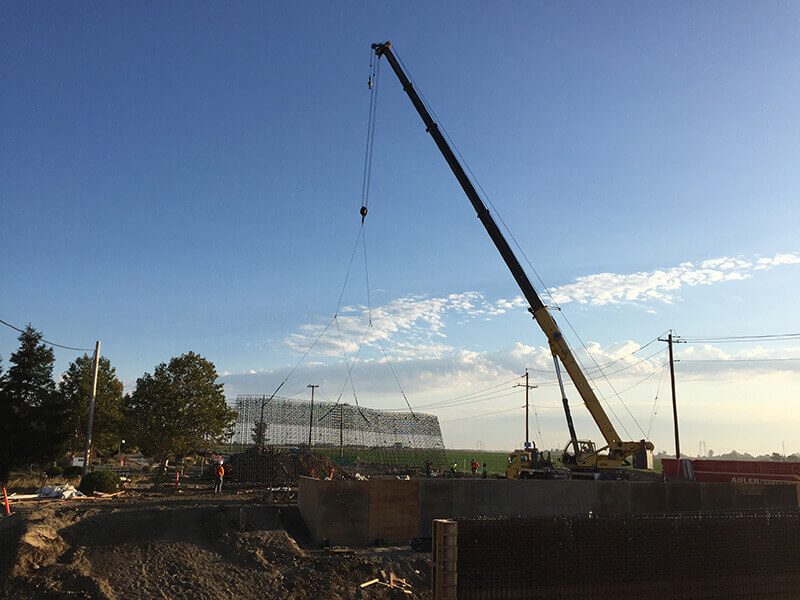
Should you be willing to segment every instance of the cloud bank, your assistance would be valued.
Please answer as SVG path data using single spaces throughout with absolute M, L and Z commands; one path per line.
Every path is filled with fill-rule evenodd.
M 491 301 L 478 291 L 467 291 L 438 297 L 406 296 L 370 309 L 364 306 L 344 307 L 314 348 L 313 355 L 352 360 L 353 356 L 387 355 L 393 360 L 440 359 L 454 352 L 455 348 L 447 342 L 446 331 L 448 320 L 455 319 L 461 323 L 477 318 L 490 319 L 510 311 L 523 309 L 528 305 L 522 296 Z M 800 252 L 777 253 L 771 257 L 721 257 L 695 262 L 683 262 L 676 266 L 649 271 L 624 274 L 606 272 L 578 277 L 569 283 L 549 289 L 549 293 L 556 304 L 578 303 L 582 305 L 599 306 L 628 303 L 649 304 L 677 302 L 681 289 L 745 280 L 760 272 L 786 265 L 800 265 Z M 327 323 L 316 322 L 301 325 L 284 339 L 284 345 L 292 351 L 304 353 L 325 328 Z
M 533 393 L 542 421 L 542 435 L 559 440 L 563 437 L 563 415 L 549 348 L 516 342 L 502 349 L 458 348 L 447 337 L 450 324 L 499 318 L 506 313 L 526 309 L 522 297 L 491 299 L 476 290 L 437 296 L 407 296 L 370 308 L 363 306 L 344 307 L 317 342 L 311 353 L 280 394 L 305 399 L 309 382 L 318 383 L 322 399 L 354 403 L 356 393 L 360 403 L 377 408 L 403 409 L 405 403 L 386 360 L 387 355 L 414 409 L 439 415 L 449 444 L 466 447 L 483 438 L 498 447 L 508 446 L 507 427 L 517 427 L 523 394 L 515 385 L 526 367 L 538 389 Z M 785 360 L 800 357 L 800 346 L 792 342 L 778 346 L 683 344 L 676 347 L 678 381 L 685 408 L 700 423 L 710 415 L 749 413 L 759 394 L 771 394 L 768 402 L 784 402 L 800 377 L 800 361 Z M 800 264 L 800 253 L 792 252 L 766 257 L 721 257 L 638 273 L 601 273 L 579 277 L 550 291 L 558 304 L 573 302 L 591 307 L 630 303 L 647 306 L 680 301 L 680 293 L 697 286 L 732 284 L 777 267 Z M 647 429 L 651 414 L 656 417 L 654 435 L 670 442 L 670 420 L 665 408 L 655 416 L 659 393 L 666 398 L 669 381 L 664 344 L 622 340 L 607 346 L 595 341 L 575 351 L 603 397 L 615 423 L 623 422 L 633 434 L 638 430 L 627 410 Z M 243 393 L 271 393 L 289 372 L 293 359 L 280 368 L 226 374 L 222 377 L 228 397 Z M 329 320 L 303 324 L 282 341 L 297 359 L 321 335 Z M 582 430 L 594 427 L 585 410 L 577 408 L 574 415 Z M 574 406 L 581 406 L 571 385 L 566 390 Z M 346 364 L 354 365 L 350 381 Z M 619 391 L 622 401 L 613 397 Z
M 651 271 L 621 274 L 607 272 L 577 277 L 573 282 L 550 289 L 553 300 L 559 304 L 574 302 L 581 304 L 601 305 L 637 302 L 657 302 L 672 303 L 678 299 L 677 292 L 682 288 L 748 279 L 756 272 L 768 270 L 779 266 L 800 264 L 800 252 L 778 253 L 772 257 L 745 259 L 738 257 L 722 257 L 709 259 L 696 263 L 687 261 L 675 266 Z M 508 303 L 513 306 L 523 301 L 518 297 Z

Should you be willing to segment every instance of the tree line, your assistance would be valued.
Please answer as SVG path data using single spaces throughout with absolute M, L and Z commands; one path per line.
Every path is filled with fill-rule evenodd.
M 236 414 L 226 405 L 222 383 L 217 383 L 218 375 L 213 363 L 192 351 L 155 366 L 152 374 L 146 373 L 138 379 L 134 390 L 127 395 L 109 359 L 101 356 L 99 363 L 92 440 L 92 457 L 107 457 L 118 454 L 125 439 L 127 449 L 138 448 L 144 455 L 161 463 L 219 442 L 231 433 Z M 55 352 L 43 340 L 42 333 L 28 325 L 19 336 L 19 348 L 9 357 L 7 369 L 0 358 L 0 482 L 7 482 L 13 469 L 61 461 L 70 455 L 83 455 L 94 365 L 93 357 L 86 354 L 73 360 L 58 380 L 54 379 Z

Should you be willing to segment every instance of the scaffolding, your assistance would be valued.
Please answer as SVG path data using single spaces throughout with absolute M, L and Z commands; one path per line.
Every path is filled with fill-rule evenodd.
M 231 440 L 231 447 L 242 449 L 255 445 L 258 438 L 259 423 L 263 421 L 262 445 L 278 447 L 308 447 L 310 438 L 312 450 L 329 456 L 340 464 L 373 465 L 404 467 L 423 467 L 427 464 L 437 468 L 445 465 L 444 445 L 438 418 L 429 414 L 387 411 L 361 407 L 343 403 L 314 402 L 313 406 L 307 401 L 261 395 L 239 395 L 234 402 L 237 415 L 236 428 Z

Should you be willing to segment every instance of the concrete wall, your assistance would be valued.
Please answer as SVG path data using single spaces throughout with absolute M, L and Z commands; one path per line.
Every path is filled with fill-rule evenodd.
M 432 519 L 480 517 L 535 517 L 574 514 L 587 514 L 590 510 L 598 514 L 747 509 L 764 507 L 779 508 L 797 508 L 800 504 L 800 485 L 780 485 L 683 482 L 677 483 L 656 483 L 601 481 L 515 481 L 491 479 L 444 479 L 345 481 L 324 481 L 302 477 L 299 486 L 299 507 L 310 533 L 317 542 L 326 539 L 334 544 L 367 545 L 379 540 L 403 543 L 416 536 L 430 536 Z

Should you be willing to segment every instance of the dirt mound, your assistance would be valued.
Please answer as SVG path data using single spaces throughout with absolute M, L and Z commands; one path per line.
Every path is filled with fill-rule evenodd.
M 279 486 L 296 485 L 301 476 L 329 477 L 333 473 L 334 478 L 345 478 L 346 474 L 329 458 L 303 449 L 257 448 L 253 447 L 240 454 L 233 455 L 229 460 L 226 475 L 230 480 L 237 483 Z
M 56 561 L 67 548 L 67 545 L 56 530 L 46 525 L 40 524 L 29 528 L 20 538 L 17 550 L 17 557 L 11 569 L 11 576 L 25 575 Z
M 17 576 L 25 576 L 35 572 L 42 567 L 53 563 L 61 556 L 68 546 L 59 533 L 59 529 L 64 525 L 63 521 L 50 510 L 44 510 L 34 519 L 22 519 L 15 515 L 3 521 L 4 528 L 0 529 L 0 557 L 0 575 Z
M 272 569 L 276 566 L 283 568 L 295 568 L 309 560 L 309 554 L 299 546 L 296 542 L 286 531 L 279 530 L 275 531 L 267 531 L 247 532 L 237 535 L 234 542 L 234 548 L 239 552 L 250 557 L 263 567 Z
M 413 582 L 416 598 L 429 598 L 427 555 L 401 549 L 363 549 L 333 554 L 308 544 L 296 507 L 265 504 L 254 498 L 233 495 L 213 498 L 150 497 L 102 503 L 58 503 L 57 508 L 35 507 L 0 522 L 0 555 L 9 568 L 0 573 L 0 598 L 78 600 L 130 600 L 158 598 L 294 600 L 361 598 L 391 598 L 396 590 L 357 587 L 361 583 L 389 570 Z

